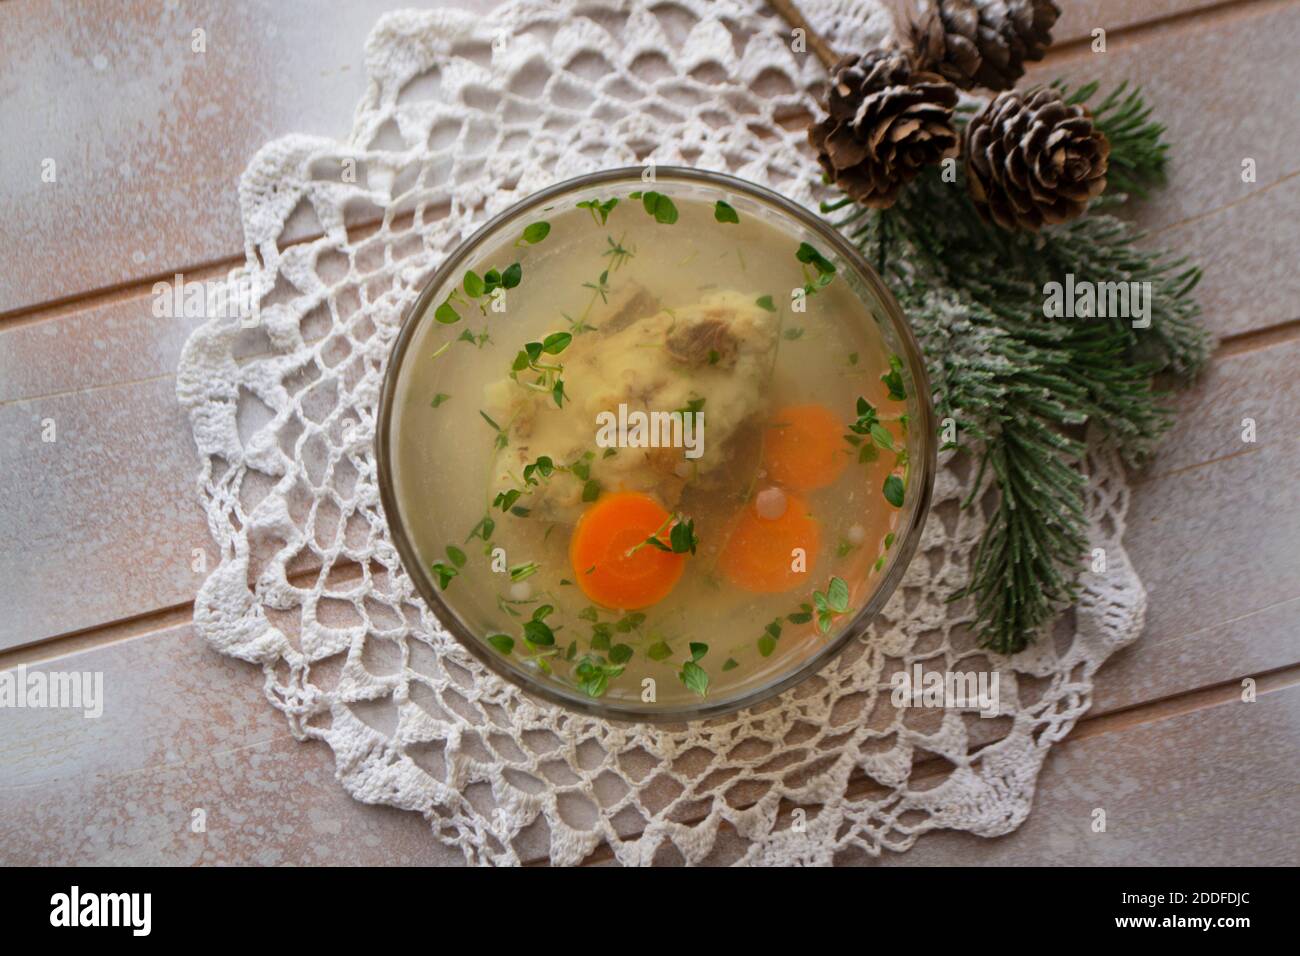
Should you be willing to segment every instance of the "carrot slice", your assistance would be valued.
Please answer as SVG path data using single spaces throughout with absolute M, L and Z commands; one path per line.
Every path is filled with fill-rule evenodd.
M 803 585 L 806 589 L 820 543 L 820 525 L 809 513 L 806 503 L 795 495 L 788 495 L 785 512 L 776 519 L 763 518 L 757 511 L 756 502 L 752 500 L 734 522 L 729 538 L 719 556 L 718 566 L 726 578 L 738 587 L 755 593 L 781 593 Z M 805 556 L 804 571 L 794 570 L 796 548 L 802 548 Z
M 845 425 L 829 408 L 819 404 L 782 407 L 775 412 L 764 436 L 764 467 L 774 481 L 791 489 L 802 491 L 818 489 L 830 485 L 840 476 L 850 459 L 844 438 Z
M 671 515 L 648 495 L 632 492 L 621 492 L 603 496 L 580 517 L 570 541 L 570 559 L 576 581 L 587 597 L 597 604 L 622 610 L 642 608 L 660 601 L 672 591 L 684 569 L 685 555 L 666 552 L 644 542 L 654 534 L 667 543 Z

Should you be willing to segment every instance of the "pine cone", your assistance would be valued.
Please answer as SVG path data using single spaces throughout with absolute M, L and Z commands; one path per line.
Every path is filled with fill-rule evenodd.
M 1051 42 L 1051 28 L 1061 13 L 1052 0 L 920 0 L 920 4 L 913 7 L 901 32 L 914 53 L 918 68 L 937 73 L 965 91 L 977 86 L 997 91 L 1011 88 L 1025 72 L 1024 62 L 1041 60 Z
M 970 123 L 966 132 L 966 166 L 969 191 L 980 215 L 1004 228 L 1036 231 L 1039 227 L 1062 222 L 1083 214 L 1089 201 L 1104 191 L 1110 145 L 1105 135 L 1094 127 L 1090 113 L 1082 105 L 1067 105 L 1058 90 L 1044 87 L 1021 93 L 1013 90 L 1000 93 Z
M 956 152 L 960 140 L 951 119 L 958 97 L 956 89 L 934 74 L 913 72 L 909 55 L 889 48 L 844 58 L 835 67 L 829 93 L 827 118 L 809 128 L 809 141 L 818 152 L 818 160 L 827 175 L 856 201 L 875 208 L 892 206 L 901 187 L 911 180 L 920 169 Z

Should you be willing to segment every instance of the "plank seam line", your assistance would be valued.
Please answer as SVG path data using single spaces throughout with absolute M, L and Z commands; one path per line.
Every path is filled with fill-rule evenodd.
M 1129 46 L 1141 39 L 1143 35 L 1171 27 L 1179 28 L 1189 24 L 1218 26 L 1218 22 L 1248 10 L 1277 9 L 1286 6 L 1286 2 L 1262 2 L 1258 0 L 1225 0 L 1223 2 L 1177 11 L 1150 19 L 1106 30 L 1108 52 L 1116 39 Z M 1041 63 L 1051 63 L 1060 59 L 1074 59 L 1084 55 L 1092 55 L 1090 48 L 1093 38 L 1089 35 L 1075 38 L 1052 45 Z M 1094 27 L 1105 28 L 1103 24 L 1098 22 Z
M 1201 468 L 1223 463 L 1250 454 L 1258 453 L 1264 450 L 1266 446 L 1256 445 L 1252 447 L 1248 446 L 1236 451 L 1167 471 L 1159 472 L 1150 475 L 1130 476 L 1130 489 L 1149 484 L 1155 481 L 1164 480 Z
M 1226 210 L 1231 209 L 1268 193 L 1275 188 L 1283 185 L 1300 175 L 1300 170 L 1293 170 L 1266 184 L 1258 185 L 1252 190 L 1213 209 L 1203 211 L 1146 232 L 1147 238 L 1156 238 L 1168 232 L 1200 221 Z
M 266 738 L 226 749 L 214 749 L 194 758 L 139 767 L 132 769 L 113 772 L 97 772 L 92 775 L 94 779 L 105 781 L 121 780 L 150 773 L 168 772 L 197 766 L 210 761 L 289 740 L 295 739 L 291 733 L 278 733 Z M 0 786 L 0 793 L 18 793 L 48 787 L 52 780 L 48 778 L 40 781 L 27 784 Z M 146 740 L 161 736 L 171 731 L 161 731 L 158 733 L 135 739 Z M 53 781 L 65 778 L 55 777 Z
M 139 637 L 147 637 L 175 627 L 192 620 L 194 603 L 190 601 L 171 605 L 143 613 L 37 640 L 0 650 L 0 670 L 8 670 L 20 665 L 33 666 L 110 646 Z
M 32 396 L 25 396 L 7 399 L 0 399 L 0 409 L 27 403 L 50 400 L 85 394 L 89 394 L 109 389 L 142 385 L 175 378 L 175 372 L 167 372 L 145 377 L 115 382 L 105 383 Z
M 110 646 L 138 638 L 148 638 L 167 630 L 192 623 L 194 604 L 193 600 L 118 619 L 0 650 L 0 672 L 21 665 L 33 666 Z M 289 583 L 294 586 L 319 576 L 323 565 L 288 574 Z M 340 561 L 333 566 L 332 573 L 351 574 L 360 571 L 360 565 L 352 561 Z
M 156 283 L 172 280 L 177 273 L 186 274 L 187 278 L 206 279 L 223 278 L 231 271 L 249 262 L 246 252 L 236 254 L 179 265 L 163 272 L 88 289 L 63 297 L 19 307 L 0 313 L 0 333 L 81 312 L 97 309 L 108 303 L 144 297 Z M 385 221 L 381 216 L 344 224 L 343 229 L 349 242 L 359 242 L 371 237 Z M 317 232 L 284 243 L 279 249 L 281 253 L 293 247 L 313 243 L 328 237 L 331 233 Z M 392 225 L 414 221 L 414 213 L 402 212 L 392 218 Z M 427 229 L 435 229 L 442 220 L 425 223 Z M 51 311 L 56 314 L 46 316 L 41 313 Z
M 1300 662 L 1238 676 L 1234 678 L 1153 699 L 1081 720 L 1062 744 L 1153 725 L 1172 719 L 1234 703 L 1241 703 L 1242 680 L 1255 679 L 1258 696 L 1279 692 L 1300 684 Z
M 1213 362 L 1275 346 L 1286 344 L 1300 337 L 1300 318 L 1293 318 L 1271 325 L 1225 336 L 1220 339 L 1212 357 Z
M 1182 634 L 1176 639 L 1180 642 L 1185 642 L 1192 638 L 1205 633 L 1231 626 L 1260 614 L 1295 603 L 1300 602 L 1300 595 L 1271 603 L 1235 616 L 1226 620 L 1214 623 Z

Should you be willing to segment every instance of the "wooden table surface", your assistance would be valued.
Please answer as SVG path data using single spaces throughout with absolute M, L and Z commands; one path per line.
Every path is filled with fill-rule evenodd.
M 0 666 L 104 672 L 106 712 L 94 721 L 72 711 L 0 709 L 0 863 L 460 863 L 459 851 L 439 846 L 418 814 L 355 803 L 335 780 L 327 747 L 296 742 L 262 696 L 260 674 L 207 648 L 191 629 L 194 548 L 215 557 L 194 487 L 197 455 L 173 388 L 177 357 L 193 323 L 152 317 L 151 284 L 182 270 L 188 279 L 219 275 L 243 258 L 236 182 L 247 160 L 265 140 L 293 131 L 343 137 L 364 86 L 363 41 L 372 23 L 397 0 L 54 3 L 21 0 L 0 5 L 0 217 L 9 250 L 0 277 Z M 1156 242 L 1182 250 L 1206 267 L 1199 295 L 1219 344 L 1204 380 L 1174 397 L 1179 421 L 1152 467 L 1135 477 L 1126 546 L 1150 593 L 1147 633 L 1099 672 L 1092 711 L 1046 761 L 1033 814 L 1016 833 L 993 841 L 952 832 L 927 836 L 909 853 L 846 863 L 1272 864 L 1300 862 L 1300 383 L 1300 92 L 1300 2 L 1065 0 L 1055 48 L 1030 78 L 1140 82 L 1175 144 L 1169 187 L 1137 215 Z M 208 810 L 207 833 L 190 833 L 191 810 Z M 520 852 L 544 863 L 545 845 L 525 839 Z M 1107 809 L 1107 833 L 1091 832 L 1093 808 Z M 1107 30 L 1107 53 L 1091 52 L 1090 32 Z M 207 53 L 190 51 L 194 28 L 206 30 Z M 1242 442 L 1242 419 L 1255 419 L 1259 440 Z M 1257 701 L 1241 702 L 1243 678 L 1257 681 Z M 734 835 L 723 834 L 716 857 L 736 852 Z M 1255 160 L 1256 182 L 1241 181 L 1243 159 Z M 44 159 L 55 160 L 56 182 L 42 181 Z M 58 440 L 41 441 L 50 419 Z M 460 0 L 483 10 L 492 0 Z

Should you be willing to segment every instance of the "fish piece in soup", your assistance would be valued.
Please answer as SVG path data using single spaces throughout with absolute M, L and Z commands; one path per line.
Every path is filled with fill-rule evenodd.
M 577 336 L 564 352 L 563 376 L 566 401 L 559 406 L 550 393 L 533 389 L 510 377 L 489 385 L 486 395 L 490 415 L 505 428 L 509 443 L 498 454 L 493 473 L 494 492 L 518 486 L 523 468 L 543 457 L 560 467 L 582 462 L 582 468 L 557 471 L 530 496 L 529 508 L 547 521 L 575 522 L 592 490 L 651 493 L 667 508 L 675 507 L 688 481 L 704 479 L 729 460 L 729 444 L 765 405 L 765 384 L 769 379 L 778 330 L 776 317 L 756 304 L 754 298 L 734 291 L 711 291 L 694 303 L 629 319 L 629 308 L 648 299 L 634 289 L 598 330 Z M 644 440 L 652 447 L 634 447 L 641 442 L 597 443 L 601 422 L 625 421 L 631 412 L 648 413 L 649 430 L 689 431 L 695 440 L 674 440 L 669 448 L 649 436 Z

